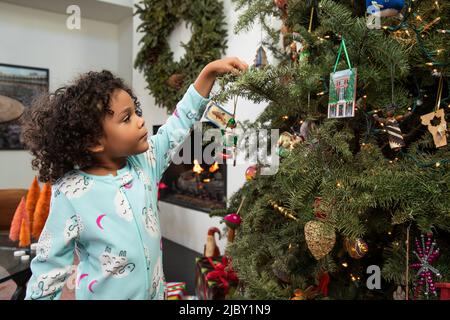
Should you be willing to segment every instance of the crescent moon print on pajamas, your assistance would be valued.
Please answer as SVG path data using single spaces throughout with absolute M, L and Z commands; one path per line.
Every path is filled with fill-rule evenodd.
M 98 216 L 96 220 L 96 223 L 99 228 L 103 230 L 104 230 L 103 226 L 101 224 L 102 219 L 106 216 L 106 214 L 102 214 Z
M 133 184 L 131 182 L 133 179 L 133 177 L 131 173 L 129 172 L 127 172 L 121 176 L 121 185 L 126 186 L 124 185 L 129 185 Z
M 89 274 L 85 273 L 84 273 L 80 275 L 77 282 L 77 288 L 81 287 L 80 286 L 80 282 L 85 278 L 89 276 Z
M 127 200 L 124 196 L 120 190 L 116 192 L 116 195 L 114 201 L 116 212 L 120 217 L 129 222 L 132 221 L 133 216 L 131 208 Z
M 145 228 L 150 236 L 154 237 L 158 237 L 160 234 L 158 222 L 151 208 L 144 207 L 142 210 L 143 220 L 144 218 L 144 224 Z
M 48 258 L 50 250 L 51 250 L 52 242 L 52 238 L 51 233 L 44 229 L 41 234 L 39 238 L 38 244 L 36 250 L 36 254 L 37 260 L 41 262 L 45 262 Z
M 83 224 L 80 216 L 78 215 L 74 215 L 66 221 L 66 222 L 64 230 L 64 238 L 66 246 L 72 239 L 78 239 L 81 233 L 84 229 L 84 224 Z
M 153 270 L 152 283 L 150 289 L 149 287 L 150 293 L 150 297 L 151 299 L 155 299 L 156 295 L 159 294 L 157 298 L 161 299 L 160 288 L 161 282 L 163 279 L 163 272 L 161 260 L 161 257 L 159 257 L 155 265 Z
M 83 195 L 91 189 L 94 183 L 93 179 L 90 178 L 76 172 L 72 172 L 63 177 L 59 183 L 57 184 L 57 188 L 60 192 L 65 194 L 68 199 L 77 198 L 81 197 Z
M 93 288 L 94 284 L 98 282 L 97 280 L 94 280 L 90 282 L 88 286 L 88 290 L 92 293 L 94 293 L 94 292 Z
M 32 288 L 32 292 L 30 298 L 34 300 L 34 299 L 38 299 L 44 296 L 53 295 L 51 294 L 56 294 L 58 290 L 62 289 L 67 279 L 71 274 L 72 266 L 66 266 L 68 267 L 54 269 L 47 273 L 40 275 L 35 282 Z
M 106 247 L 104 252 L 100 255 L 100 260 L 103 273 L 106 276 L 111 276 L 115 278 L 121 278 L 127 276 L 134 271 L 135 267 L 135 263 L 129 263 L 126 255 L 126 251 L 120 251 L 118 256 L 111 253 L 111 247 Z

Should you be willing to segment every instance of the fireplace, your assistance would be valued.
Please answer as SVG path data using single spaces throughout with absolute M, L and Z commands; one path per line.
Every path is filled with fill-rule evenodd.
M 201 130 L 197 129 L 191 131 L 191 135 L 184 143 L 184 147 L 191 147 L 191 160 L 187 163 L 176 164 L 172 163 L 165 171 L 160 182 L 159 191 L 161 201 L 192 209 L 208 213 L 214 209 L 226 208 L 226 188 L 227 184 L 226 165 L 224 160 L 222 164 L 215 162 L 211 164 L 205 163 L 204 159 L 196 159 L 194 149 L 194 134 L 201 134 Z M 160 126 L 153 126 L 153 133 L 155 134 Z M 182 158 L 184 148 L 180 148 L 179 154 Z M 203 145 L 201 154 L 199 157 L 203 154 Z

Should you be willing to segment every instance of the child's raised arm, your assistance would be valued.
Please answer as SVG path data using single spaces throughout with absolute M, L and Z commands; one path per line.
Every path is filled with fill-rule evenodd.
M 201 71 L 194 84 L 191 84 L 181 101 L 177 105 L 176 109 L 163 126 L 160 127 L 156 135 L 151 136 L 149 140 L 149 148 L 145 155 L 145 167 L 149 166 L 155 177 L 157 182 L 161 179 L 162 175 L 171 162 L 171 156 L 184 141 L 189 134 L 195 122 L 200 120 L 209 101 L 209 95 L 215 80 L 218 75 L 228 73 L 232 73 L 236 74 L 247 69 L 248 65 L 237 58 L 224 58 L 210 63 Z
M 204 97 L 198 93 L 193 84 L 191 84 L 173 113 L 168 119 L 165 124 L 161 126 L 156 134 L 150 137 L 149 142 L 149 148 L 145 155 L 151 171 L 152 171 L 157 182 L 161 179 L 162 175 L 171 162 L 171 156 L 184 141 L 189 134 L 195 122 L 200 120 L 202 116 L 209 99 Z

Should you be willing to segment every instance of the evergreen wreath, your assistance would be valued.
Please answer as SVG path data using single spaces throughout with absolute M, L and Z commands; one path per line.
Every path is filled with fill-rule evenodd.
M 168 112 L 172 112 L 190 85 L 195 79 L 206 64 L 221 57 L 227 47 L 227 35 L 225 19 L 223 12 L 223 2 L 216 0 L 180 0 L 176 1 L 166 0 L 144 0 L 135 6 L 136 10 L 135 15 L 139 15 L 142 22 L 136 30 L 143 33 L 145 34 L 139 42 L 142 46 L 135 60 L 135 68 L 142 72 L 148 84 L 148 88 L 155 99 L 156 105 L 167 108 Z M 187 44 L 181 44 L 186 50 L 185 54 L 177 63 L 173 59 L 173 54 L 168 43 L 168 38 L 174 29 L 180 21 L 186 21 L 186 25 L 191 24 L 192 37 Z

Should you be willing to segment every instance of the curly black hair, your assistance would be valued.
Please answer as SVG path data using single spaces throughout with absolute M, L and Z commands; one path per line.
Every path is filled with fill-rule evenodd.
M 38 177 L 39 181 L 54 183 L 66 173 L 76 168 L 82 168 L 90 166 L 95 163 L 93 155 L 87 148 L 94 145 L 104 135 L 102 121 L 107 114 L 113 114 L 110 105 L 112 93 L 117 89 L 121 89 L 127 92 L 132 98 L 136 106 L 136 112 L 140 117 L 142 113 L 138 100 L 132 91 L 121 78 L 114 76 L 110 71 L 104 70 L 100 72 L 89 72 L 80 76 L 70 85 L 59 88 L 53 93 L 42 94 L 33 101 L 31 107 L 26 110 L 20 119 L 22 130 L 21 138 L 26 147 L 33 154 L 32 167 L 39 172 Z

